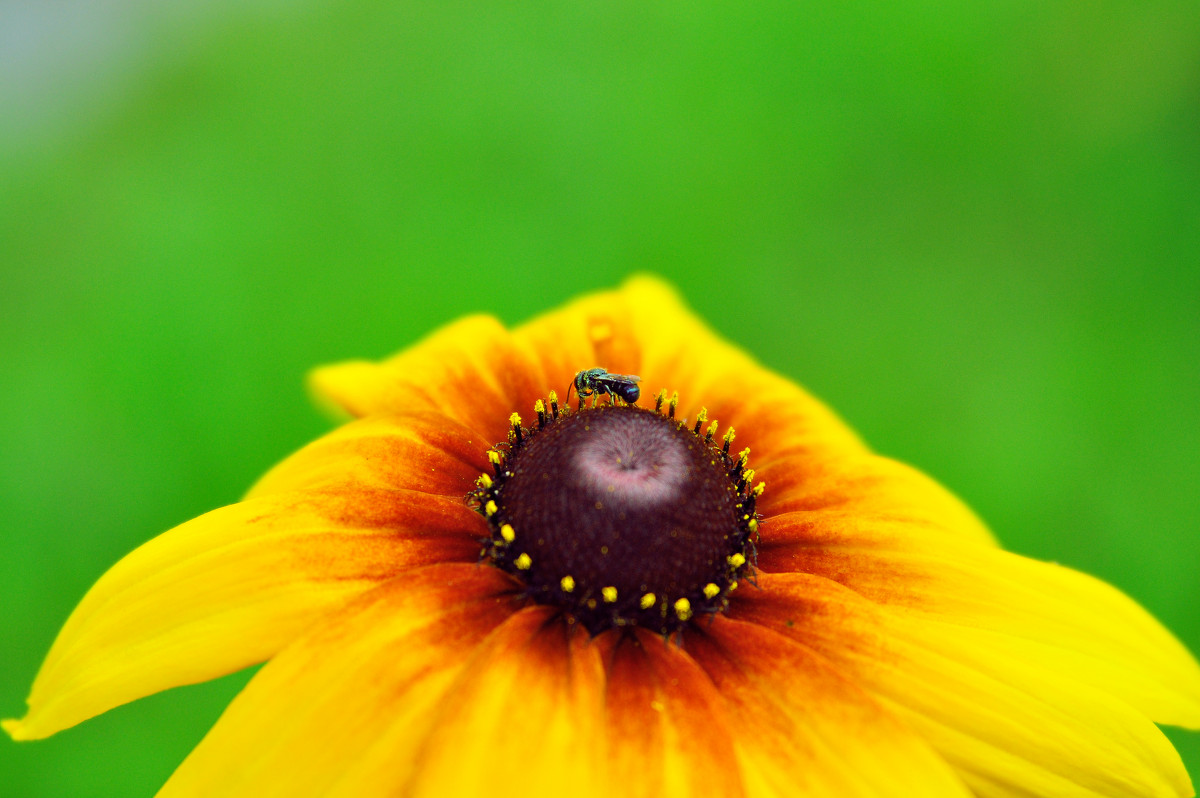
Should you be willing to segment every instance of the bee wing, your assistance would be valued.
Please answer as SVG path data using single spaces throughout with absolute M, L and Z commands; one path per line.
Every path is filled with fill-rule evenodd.
M 640 376 L 634 375 L 627 375 L 609 374 L 610 378 L 627 382 L 636 383 L 640 382 L 641 380 Z

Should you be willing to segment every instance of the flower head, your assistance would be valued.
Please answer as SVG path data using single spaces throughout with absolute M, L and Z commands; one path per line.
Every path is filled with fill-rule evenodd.
M 1200 727 L 1200 668 L 1176 640 L 1123 593 L 1073 570 L 1005 553 L 970 511 L 920 472 L 873 454 L 825 406 L 710 333 L 661 282 L 639 277 L 614 292 L 591 295 L 509 332 L 490 317 L 467 317 L 383 363 L 353 362 L 320 369 L 312 377 L 317 396 L 356 419 L 305 447 L 266 474 L 243 501 L 187 522 L 134 550 L 99 580 L 67 621 L 35 681 L 26 718 L 3 722 L 15 739 L 41 738 L 137 697 L 267 662 L 164 788 L 161 795 L 956 795 L 1192 795 L 1189 777 L 1156 723 Z M 582 387 L 581 401 L 569 406 L 552 391 Z

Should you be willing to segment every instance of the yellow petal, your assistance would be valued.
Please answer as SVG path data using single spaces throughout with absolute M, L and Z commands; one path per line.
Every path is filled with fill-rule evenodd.
M 865 451 L 856 436 L 826 407 L 790 381 L 768 371 L 742 351 L 720 338 L 682 302 L 677 293 L 663 281 L 643 275 L 629 279 L 620 289 L 584 296 L 515 329 L 514 337 L 525 341 L 541 360 L 543 370 L 556 390 L 563 391 L 578 370 L 601 365 L 612 372 L 637 374 L 642 378 L 643 406 L 651 405 L 659 389 L 681 394 L 677 416 L 694 419 L 702 406 L 708 408 L 708 417 L 737 430 L 739 445 L 751 447 L 757 464 L 791 452 L 838 453 Z
M 162 798 L 278 795 L 297 796 L 353 795 L 362 798 L 397 794 L 413 777 L 415 761 L 449 689 L 471 661 L 472 654 L 515 610 L 512 581 L 498 570 L 471 565 L 444 565 L 414 570 L 371 591 L 319 622 L 261 669 L 160 792 Z M 466 762 L 470 770 L 485 770 L 486 760 Z
M 565 794 L 582 797 L 615 795 L 601 766 L 604 670 L 598 651 L 580 628 L 572 632 L 552 608 L 534 605 L 513 617 L 475 652 L 471 662 L 439 707 L 430 734 L 420 745 L 414 774 L 403 791 L 415 797 L 488 795 L 500 798 Z M 401 791 L 393 788 L 365 794 L 391 794 Z
M 493 317 L 471 316 L 450 324 L 410 348 L 379 363 L 355 361 L 318 368 L 310 374 L 310 387 L 320 400 L 356 416 L 384 413 L 436 412 L 456 420 L 491 443 L 505 440 L 510 412 L 529 412 L 535 400 L 545 395 L 549 385 L 535 358 Z
M 330 617 L 263 667 L 163 790 L 163 797 L 280 794 L 292 796 L 486 795 L 500 798 L 551 795 L 687 798 L 701 794 L 741 795 L 740 772 L 721 715 L 723 702 L 704 673 L 685 654 L 648 635 L 639 641 L 614 633 L 591 640 L 580 630 L 571 631 L 550 607 L 532 606 L 512 614 L 512 583 L 495 569 L 446 566 L 418 570 L 380 587 Z
M 459 500 L 406 491 L 357 490 L 273 494 L 212 511 L 151 540 L 118 562 L 86 595 L 60 633 L 34 683 L 25 719 L 5 722 L 5 729 L 17 740 L 44 737 L 118 705 L 170 687 L 202 681 L 260 662 L 276 653 L 321 615 L 349 598 L 413 566 L 442 561 L 472 561 L 479 555 L 476 537 L 487 534 L 481 520 Z
M 883 607 L 830 580 L 808 574 L 762 575 L 760 591 L 739 596 L 737 615 L 772 629 L 816 651 L 857 684 L 862 685 L 921 735 L 957 769 L 977 795 L 1190 796 L 1191 785 L 1176 752 L 1155 725 L 1122 696 L 1123 684 L 1102 684 L 1109 673 L 1066 669 L 1089 662 L 1080 650 L 1088 630 L 1078 628 L 1058 641 L 1038 642 L 1030 647 L 1008 638 L 1023 636 L 1018 623 L 1002 634 L 986 628 L 1000 611 L 983 612 L 974 626 L 964 614 L 949 622 L 933 622 L 928 611 Z M 1174 643 L 1159 651 L 1148 638 L 1168 639 L 1147 616 L 1131 625 L 1129 616 L 1141 613 L 1135 605 L 1121 606 L 1109 596 L 1107 609 L 1115 611 L 1110 623 L 1121 630 L 1091 647 L 1103 651 L 1117 637 L 1142 638 L 1135 653 L 1122 655 L 1125 663 L 1143 655 L 1142 670 L 1161 680 L 1153 664 L 1180 656 Z M 1078 617 L 1087 628 L 1094 608 L 1080 607 L 1067 617 L 1051 602 L 1045 609 L 1049 621 L 1024 638 L 1068 628 L 1070 617 Z M 1189 690 L 1200 683 L 1193 674 Z M 1055 644 L 1065 650 L 1055 657 Z
M 1008 644 L 1012 660 L 1025 656 L 1072 673 L 1074 678 L 1118 697 L 1160 723 L 1200 728 L 1200 667 L 1182 645 L 1134 601 L 1106 583 L 1073 570 L 950 537 L 932 525 L 846 513 L 787 513 L 763 525 L 772 542 L 761 549 L 759 562 L 764 572 L 795 572 L 822 576 L 888 608 L 905 610 L 925 622 L 940 621 L 960 627 L 997 633 L 995 645 Z
M 510 412 L 530 413 L 535 400 L 555 389 L 563 402 L 575 373 L 599 365 L 613 372 L 641 375 L 644 406 L 652 403 L 659 388 L 680 392 L 679 417 L 695 417 L 702 405 L 709 408 L 709 417 L 737 430 L 739 445 L 751 447 L 764 462 L 791 454 L 865 452 L 857 437 L 827 408 L 791 382 L 768 371 L 744 353 L 715 335 L 663 281 L 648 277 L 634 277 L 617 290 L 588 295 L 509 331 L 492 317 L 476 316 L 455 322 L 408 349 L 380 363 L 356 361 L 319 368 L 311 376 L 311 386 L 320 399 L 353 415 L 426 410 L 446 414 L 492 443 L 505 440 Z
M 971 794 L 950 767 L 918 736 L 826 660 L 809 649 L 767 629 L 718 617 L 703 635 L 691 634 L 687 639 L 687 650 L 707 672 L 726 703 L 732 739 L 748 796 L 929 796 L 953 796 L 965 798 Z
M 821 524 L 830 527 L 852 521 L 860 524 L 878 519 L 891 523 L 911 523 L 970 541 L 994 545 L 994 538 L 984 525 L 965 504 L 939 484 L 914 468 L 887 458 L 873 455 L 834 457 L 818 460 L 803 455 L 785 457 L 765 463 L 755 462 L 756 471 L 769 485 L 757 507 L 764 516 L 763 546 L 768 548 L 777 542 L 796 542 L 798 526 Z M 788 516 L 778 524 L 771 520 L 777 516 Z
M 267 472 L 249 492 L 248 498 L 278 492 L 359 488 L 412 490 L 460 499 L 472 490 L 478 474 L 490 470 L 485 454 L 492 443 L 444 415 L 427 413 L 377 415 L 349 423 L 307 445 Z

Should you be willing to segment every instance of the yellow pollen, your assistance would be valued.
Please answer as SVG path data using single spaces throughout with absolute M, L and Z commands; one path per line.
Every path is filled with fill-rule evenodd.
M 724 436 L 723 441 L 726 444 L 731 444 L 735 437 L 735 432 L 733 428 L 729 428 Z
M 495 450 L 489 450 L 487 453 L 488 461 L 494 465 L 500 465 L 501 461 L 501 456 L 499 452 Z
M 703 589 L 703 593 L 706 598 L 711 599 L 720 593 L 720 587 L 714 583 L 708 583 Z
M 739 568 L 746 563 L 746 559 L 744 555 L 740 553 L 735 553 L 727 558 L 727 562 L 735 568 Z
M 586 604 L 589 609 L 595 609 L 597 603 L 595 599 L 588 599 Z
M 757 533 L 758 529 L 758 523 L 756 519 L 750 519 L 748 523 L 748 528 L 751 533 Z
M 697 424 L 702 426 L 707 420 L 707 407 L 702 407 L 697 417 Z
M 522 553 L 515 559 L 514 563 L 519 570 L 528 570 L 532 564 L 532 558 L 526 553 Z
M 556 391 L 550 390 L 548 394 L 548 400 L 553 404 L 558 402 Z
M 643 609 L 648 609 L 655 605 L 656 599 L 655 593 L 645 593 L 640 600 L 640 607 Z
M 690 619 L 692 615 L 691 605 L 687 598 L 679 598 L 674 604 L 675 613 L 680 620 L 685 621 Z
M 490 517 L 498 512 L 498 507 L 494 501 L 495 500 L 489 500 L 485 506 L 485 514 Z
M 482 474 L 478 480 L 478 484 L 482 487 L 486 489 L 491 488 L 493 484 L 492 478 L 486 474 Z
M 756 473 L 754 469 L 746 469 L 743 478 L 746 483 L 750 483 L 753 479 Z
M 569 593 L 573 591 L 575 587 L 575 580 L 569 574 L 560 580 L 560 587 L 564 592 Z
M 501 536 L 506 542 L 510 543 L 515 540 L 515 531 L 511 524 L 503 524 L 500 528 L 500 532 Z
M 603 341 L 611 338 L 613 334 L 613 330 L 612 326 L 608 321 L 592 321 L 589 331 L 590 336 L 593 342 Z
M 765 482 L 761 481 L 753 488 L 753 493 L 757 496 L 762 495 L 765 490 Z
M 545 406 L 542 399 L 535 400 L 535 412 L 540 413 L 545 413 Z
M 736 589 L 737 589 L 738 585 L 738 582 L 739 581 L 735 580 L 730 583 L 728 590 L 731 592 Z
M 719 422 L 714 420 L 709 427 L 706 436 L 710 441 L 714 437 L 719 427 Z
M 521 417 L 517 412 L 513 412 L 510 416 L 509 420 L 511 425 L 515 427 L 519 427 L 521 423 Z
M 616 587 L 612 586 L 608 586 L 601 589 L 603 600 L 607 603 L 616 603 L 618 596 L 618 592 Z

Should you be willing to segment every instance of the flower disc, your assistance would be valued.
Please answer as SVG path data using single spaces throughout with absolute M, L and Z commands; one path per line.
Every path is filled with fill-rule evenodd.
M 719 611 L 752 555 L 753 508 L 744 481 L 738 481 L 745 458 L 736 463 L 707 437 L 656 411 L 615 403 L 561 415 L 540 429 L 518 436 L 489 496 L 494 496 L 492 560 L 520 577 L 536 600 L 559 605 L 594 633 L 613 626 L 644 625 L 669 634 L 698 613 Z

